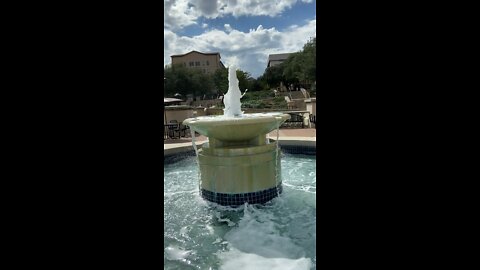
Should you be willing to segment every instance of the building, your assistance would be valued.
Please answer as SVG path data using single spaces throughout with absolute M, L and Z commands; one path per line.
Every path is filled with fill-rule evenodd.
M 275 66 L 280 64 L 288 58 L 291 54 L 292 53 L 284 53 L 282 54 L 270 54 L 268 58 L 268 62 L 267 67 L 270 67 Z
M 171 57 L 172 61 L 172 65 L 178 65 L 180 64 L 185 66 L 185 67 L 198 69 L 205 73 L 210 74 L 214 73 L 217 69 L 226 68 L 221 61 L 220 53 L 217 52 L 213 53 L 203 53 L 196 51 L 192 51 L 185 54 L 179 55 L 172 55 Z

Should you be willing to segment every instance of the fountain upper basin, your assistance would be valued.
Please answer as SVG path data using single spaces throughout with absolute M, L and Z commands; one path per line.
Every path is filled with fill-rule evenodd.
M 194 118 L 190 118 L 183 121 L 183 125 L 188 125 L 193 130 L 205 136 L 217 139 L 221 141 L 232 142 L 250 140 L 260 135 L 268 133 L 280 126 L 285 121 L 290 118 L 290 114 L 276 113 L 254 113 L 252 114 L 244 114 L 238 117 L 212 116 L 205 116 Z

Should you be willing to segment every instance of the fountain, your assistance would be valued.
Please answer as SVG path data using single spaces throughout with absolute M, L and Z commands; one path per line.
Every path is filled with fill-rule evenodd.
M 278 129 L 283 122 L 290 118 L 289 114 L 277 113 L 262 113 L 244 114 L 241 110 L 241 104 L 240 100 L 242 96 L 238 84 L 235 67 L 230 65 L 228 74 L 229 82 L 229 88 L 224 97 L 225 110 L 223 116 L 206 116 L 186 119 L 182 124 L 190 126 L 192 137 L 192 142 L 196 152 L 200 175 L 199 180 L 200 195 L 205 199 L 223 205 L 235 206 L 242 205 L 246 202 L 251 204 L 258 203 L 264 203 L 278 196 L 282 191 L 282 186 L 280 172 L 280 158 L 278 144 Z M 200 149 L 196 149 L 194 131 L 208 137 L 208 141 L 204 143 Z M 266 134 L 277 128 L 277 141 L 273 144 L 267 139 Z

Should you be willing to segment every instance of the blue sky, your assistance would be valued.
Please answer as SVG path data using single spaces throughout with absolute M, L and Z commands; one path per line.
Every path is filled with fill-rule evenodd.
M 192 50 L 203 52 L 220 52 L 222 62 L 227 66 L 234 65 L 243 70 L 248 72 L 255 78 L 263 74 L 267 64 L 268 54 L 294 52 L 301 50 L 310 37 L 316 37 L 316 3 L 312 0 L 280 0 L 270 1 L 248 0 L 170 0 L 164 2 L 164 34 L 165 40 L 164 65 L 170 64 L 171 60 L 170 55 L 187 53 Z

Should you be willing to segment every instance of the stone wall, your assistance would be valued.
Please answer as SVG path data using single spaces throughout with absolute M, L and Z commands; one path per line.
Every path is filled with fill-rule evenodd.
M 310 99 L 306 99 L 305 102 L 306 106 L 306 110 L 310 112 L 310 114 L 316 115 L 316 98 L 312 98 Z

